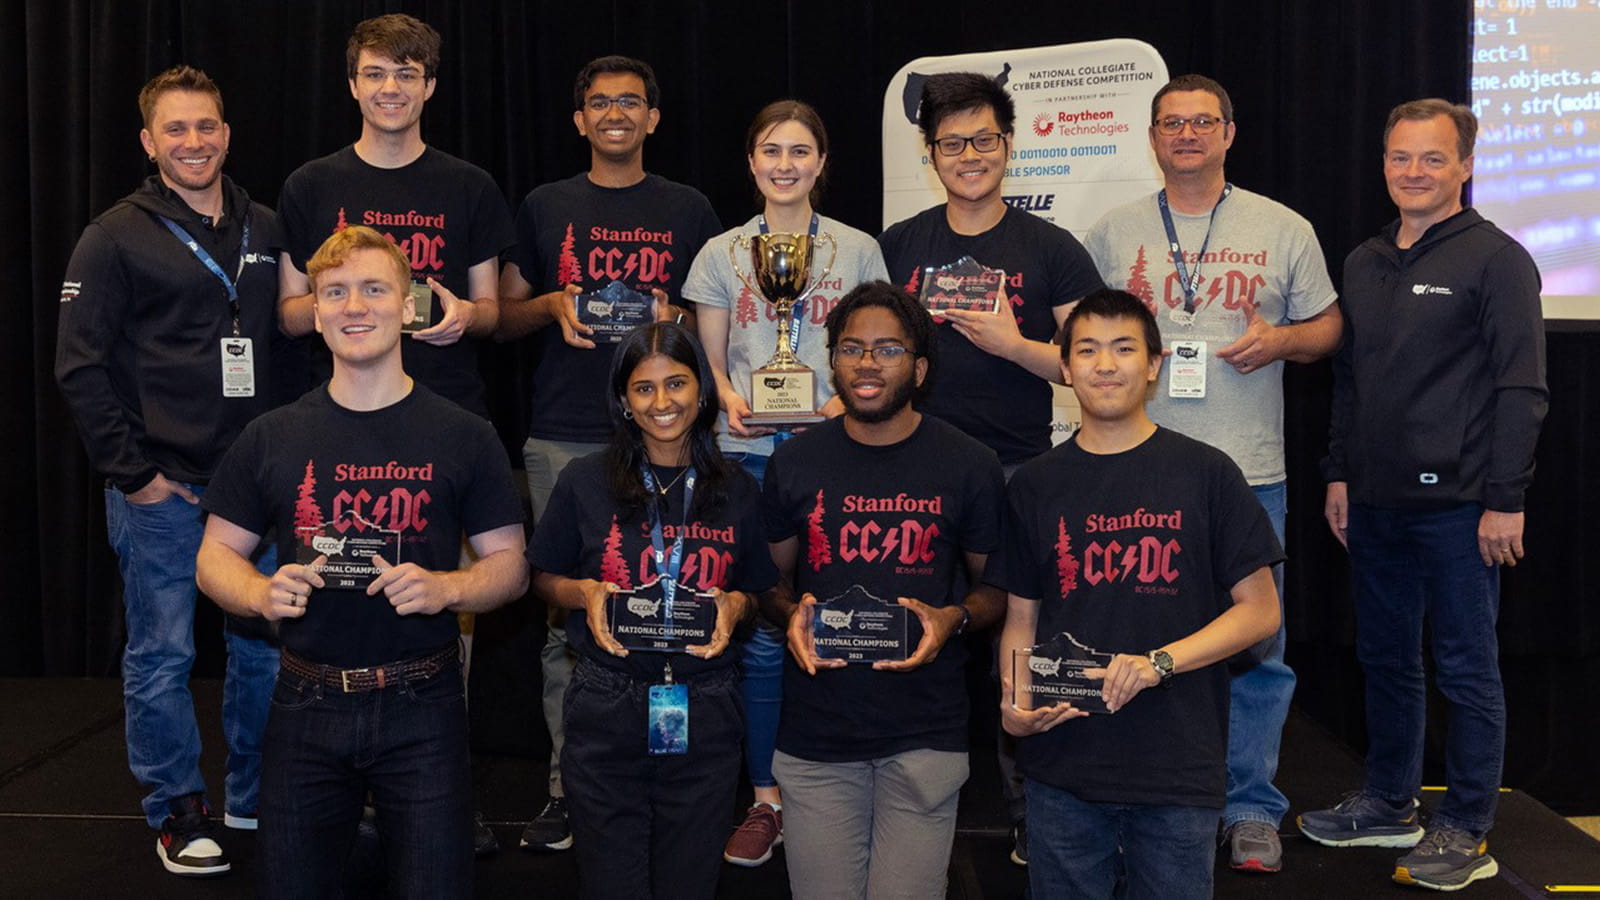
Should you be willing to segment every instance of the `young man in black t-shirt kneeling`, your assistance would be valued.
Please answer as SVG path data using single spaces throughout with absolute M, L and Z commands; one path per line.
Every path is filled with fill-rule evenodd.
M 1009 482 L 1006 545 L 991 557 L 984 580 L 1010 594 L 1001 644 L 1002 724 L 1019 740 L 1018 763 L 1025 777 L 1031 828 L 1029 871 L 1034 896 L 1110 898 L 1121 870 L 1129 898 L 1210 898 L 1216 835 L 1226 787 L 1228 677 L 1223 660 L 1276 632 L 1280 615 L 1270 567 L 1283 557 L 1270 523 L 1236 465 L 1219 450 L 1153 424 L 1144 411 L 1147 391 L 1161 370 L 1161 342 L 1154 318 L 1141 301 L 1124 291 L 1102 290 L 1087 295 L 1067 317 L 1062 342 L 1063 374 L 1082 407 L 1082 427 L 1070 440 L 1022 467 Z M 1100 694 L 1111 714 L 1091 714 L 1071 704 L 1013 704 L 1012 653 L 1061 635 L 1109 655 L 1109 662 L 1084 673 L 1103 682 Z

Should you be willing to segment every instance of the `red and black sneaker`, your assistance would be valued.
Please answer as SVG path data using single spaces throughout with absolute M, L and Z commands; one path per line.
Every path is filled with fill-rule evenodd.
M 162 824 L 156 848 L 158 855 L 167 871 L 182 876 L 214 876 L 226 873 L 232 868 L 224 852 L 214 837 L 214 826 L 200 793 L 194 793 L 171 799 L 170 804 L 171 813 Z

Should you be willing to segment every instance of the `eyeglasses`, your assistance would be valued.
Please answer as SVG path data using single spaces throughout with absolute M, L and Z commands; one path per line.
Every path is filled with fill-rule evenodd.
M 609 110 L 611 106 L 615 105 L 625 112 L 632 112 L 641 109 L 645 104 L 645 100 L 635 95 L 627 94 L 612 98 L 602 95 L 595 95 L 588 98 L 584 101 L 584 105 L 590 112 L 603 113 Z
M 1159 133 L 1170 136 L 1181 134 L 1186 125 L 1190 127 L 1196 135 L 1206 135 L 1215 132 L 1218 127 L 1230 120 L 1211 116 L 1207 114 L 1201 114 L 1191 117 L 1168 116 L 1157 120 L 1155 124 Z
M 834 351 L 837 359 L 853 366 L 858 366 L 870 357 L 881 367 L 887 369 L 894 368 L 900 365 L 911 353 L 906 347 L 898 345 L 884 345 L 876 347 L 868 347 L 851 344 L 837 346 Z
M 391 75 L 401 87 L 411 87 L 424 79 L 424 74 L 416 69 L 405 68 L 396 70 L 368 69 L 358 72 L 358 77 L 365 83 L 373 87 L 381 87 Z
M 969 143 L 978 153 L 989 153 L 1000 147 L 1003 135 L 995 132 L 986 132 L 968 137 L 949 137 L 941 138 L 931 142 L 937 149 L 941 156 L 952 157 L 961 155 Z

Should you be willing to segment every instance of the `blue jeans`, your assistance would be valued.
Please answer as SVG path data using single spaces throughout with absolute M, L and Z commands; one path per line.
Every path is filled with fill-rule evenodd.
M 1419 791 L 1422 773 L 1426 699 L 1422 649 L 1423 619 L 1429 620 L 1436 683 L 1449 708 L 1445 756 L 1447 790 L 1431 821 L 1482 835 L 1492 827 L 1502 768 L 1505 732 L 1505 705 L 1498 663 L 1496 627 L 1499 598 L 1499 569 L 1483 563 L 1477 548 L 1477 529 L 1483 508 L 1475 504 L 1433 511 L 1387 509 L 1351 504 L 1348 534 L 1357 621 L 1357 653 L 1365 673 L 1368 734 L 1366 791 L 1394 803 L 1409 802 Z
M 1230 703 L 1227 798 L 1222 820 L 1225 828 L 1244 820 L 1259 820 L 1276 828 L 1289 807 L 1286 796 L 1272 784 L 1278 764 L 1282 730 L 1288 714 L 1297 678 L 1284 661 L 1286 629 L 1284 623 L 1269 641 L 1264 658 L 1255 665 L 1232 676 L 1230 683 Z M 1286 483 L 1282 481 L 1252 487 L 1253 492 L 1267 513 L 1281 547 L 1285 543 Z M 1282 613 L 1283 605 L 1284 569 L 1281 563 L 1272 568 Z
M 128 757 L 131 773 L 148 791 L 141 804 L 150 827 L 158 828 L 169 813 L 170 799 L 206 790 L 198 764 L 202 744 L 188 683 L 195 656 L 193 628 L 196 601 L 195 560 L 203 532 L 202 511 L 175 494 L 159 504 L 131 504 L 119 490 L 107 487 L 105 497 L 108 540 L 117 555 L 122 578 L 127 643 L 122 660 Z M 277 650 L 270 642 L 227 632 L 228 661 L 224 689 L 224 734 L 229 746 L 226 780 L 227 809 L 239 816 L 255 812 L 260 765 L 260 740 L 278 661 Z M 275 553 L 269 552 L 257 564 L 275 569 Z M 189 491 L 203 495 L 203 486 L 188 484 Z
M 763 619 L 758 619 L 741 652 L 741 689 L 745 712 L 746 766 L 752 786 L 762 788 L 778 785 L 771 769 L 782 705 L 782 681 L 786 636 Z M 731 453 L 727 458 L 739 464 L 759 482 L 763 481 L 769 457 L 753 453 Z M 787 438 L 787 434 L 781 431 L 775 438 L 775 444 Z
M 433 678 L 414 682 L 400 679 L 379 690 L 348 694 L 287 673 L 281 674 L 274 689 L 265 741 L 258 843 L 259 891 L 264 898 L 337 897 L 361 816 L 364 798 L 370 790 L 384 849 L 390 897 L 471 897 L 473 880 L 472 855 L 473 802 L 464 686 L 459 667 L 448 667 Z
M 1217 809 L 1185 806 L 1159 806 L 1084 802 L 1070 792 L 1030 779 L 1025 782 L 1029 819 L 1028 878 L 1032 897 L 1091 900 L 1116 896 L 1121 900 L 1208 900 L 1212 895 L 1215 837 L 1219 816 Z M 1119 877 L 1126 882 L 1118 889 Z

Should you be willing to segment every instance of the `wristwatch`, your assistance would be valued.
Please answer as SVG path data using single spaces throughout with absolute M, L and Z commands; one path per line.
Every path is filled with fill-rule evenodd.
M 1159 684 L 1167 684 L 1174 673 L 1174 661 L 1167 651 L 1158 649 L 1149 652 L 1147 658 L 1159 678 Z
M 958 636 L 963 635 L 969 624 L 971 618 L 970 609 L 964 605 L 960 605 L 961 618 L 952 633 L 952 636 Z

